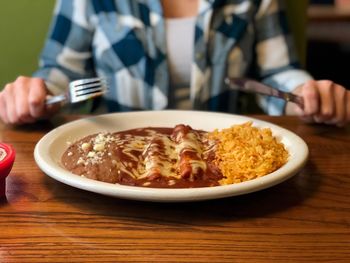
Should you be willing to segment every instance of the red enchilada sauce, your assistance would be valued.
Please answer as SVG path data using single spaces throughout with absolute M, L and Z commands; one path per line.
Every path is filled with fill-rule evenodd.
M 152 127 L 135 129 L 113 133 L 101 133 L 88 136 L 70 145 L 63 155 L 61 160 L 64 167 L 73 173 L 88 178 L 105 182 L 125 185 L 163 188 L 186 188 L 215 186 L 219 185 L 219 181 L 223 176 L 214 163 L 215 151 L 215 143 L 208 140 L 204 131 L 194 130 L 189 126 L 183 125 L 178 125 L 174 128 Z

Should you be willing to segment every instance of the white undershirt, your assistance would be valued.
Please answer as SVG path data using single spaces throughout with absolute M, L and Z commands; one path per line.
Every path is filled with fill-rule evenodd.
M 170 74 L 171 94 L 170 96 L 171 106 L 177 108 L 184 109 L 188 109 L 191 107 L 190 98 L 190 93 L 191 69 L 193 58 L 194 34 L 196 17 L 188 17 L 184 18 L 165 18 L 166 37 L 167 49 L 168 53 L 167 55 Z

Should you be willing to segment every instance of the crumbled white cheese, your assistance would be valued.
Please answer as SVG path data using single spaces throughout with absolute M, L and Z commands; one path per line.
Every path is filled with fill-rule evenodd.
M 87 156 L 91 158 L 93 158 L 96 154 L 96 152 L 92 151 L 90 151 Z
M 173 185 L 177 182 L 174 180 L 169 180 L 168 183 L 168 185 Z
M 105 147 L 105 144 L 103 143 L 98 143 L 94 145 L 93 150 L 96 151 L 103 151 Z
M 85 162 L 82 157 L 80 157 L 77 162 L 77 164 L 84 164 Z
M 81 146 L 82 150 L 85 151 L 89 150 L 91 146 L 91 144 L 89 143 L 83 143 Z

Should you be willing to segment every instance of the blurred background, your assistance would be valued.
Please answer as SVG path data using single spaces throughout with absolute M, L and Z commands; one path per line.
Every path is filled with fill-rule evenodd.
M 349 70 L 350 56 L 350 0 L 287 0 L 288 14 L 291 28 L 295 35 L 297 49 L 305 68 L 317 79 L 331 79 L 350 88 L 350 74 Z M 0 90 L 8 82 L 12 81 L 19 75 L 31 75 L 37 67 L 39 55 L 46 36 L 55 0 L 15 0 L 13 1 L 2 1 L 0 5 Z
M 350 74 L 349 70 L 350 60 L 350 0 L 310 0 L 308 11 L 308 15 L 307 30 L 306 34 L 307 38 L 306 64 L 306 68 L 316 79 L 330 79 L 343 85 L 350 89 Z

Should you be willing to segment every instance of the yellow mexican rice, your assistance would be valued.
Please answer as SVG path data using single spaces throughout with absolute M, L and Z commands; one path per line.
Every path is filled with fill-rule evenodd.
M 253 127 L 251 121 L 240 125 L 235 125 L 230 128 L 220 130 L 216 130 L 208 134 L 209 138 L 217 141 L 215 162 L 220 169 L 224 176 L 224 178 L 219 182 L 223 185 L 242 182 L 266 175 L 276 170 L 286 163 L 289 155 L 283 144 L 276 139 L 272 134 L 271 128 L 261 128 Z

